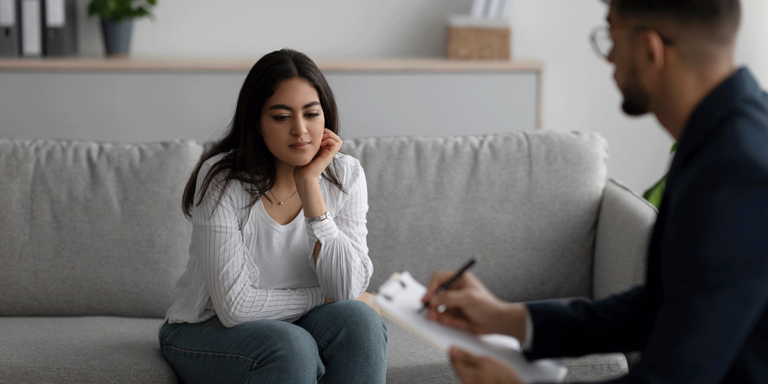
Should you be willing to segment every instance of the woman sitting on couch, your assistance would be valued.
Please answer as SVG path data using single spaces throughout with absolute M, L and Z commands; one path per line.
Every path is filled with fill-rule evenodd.
M 360 382 L 385 383 L 387 333 L 385 324 L 367 303 L 372 298 L 365 292 L 373 271 L 366 242 L 367 185 L 363 169 L 356 159 L 338 152 L 342 143 L 338 135 L 337 107 L 330 88 L 320 70 L 306 55 L 288 49 L 265 54 L 251 69 L 241 89 L 233 121 L 227 134 L 204 153 L 191 175 L 183 194 L 183 210 L 193 223 L 189 262 L 177 285 L 174 300 L 160 333 L 161 350 L 182 382 L 312 383 L 322 379 L 334 383 Z

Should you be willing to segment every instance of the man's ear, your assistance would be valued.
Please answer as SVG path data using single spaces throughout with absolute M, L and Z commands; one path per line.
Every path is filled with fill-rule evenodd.
M 658 32 L 652 30 L 648 30 L 643 35 L 643 44 L 646 56 L 645 58 L 646 64 L 657 71 L 661 71 L 667 64 L 668 57 L 664 42 Z

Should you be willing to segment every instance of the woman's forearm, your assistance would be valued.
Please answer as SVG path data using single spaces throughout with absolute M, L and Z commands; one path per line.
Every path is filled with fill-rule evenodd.
M 336 235 L 326 240 L 319 252 L 316 267 L 316 272 L 323 296 L 335 301 L 355 299 L 367 288 L 373 267 L 367 253 L 351 242 L 340 230 Z
M 302 202 L 305 217 L 310 218 L 315 218 L 321 216 L 327 212 L 327 207 L 323 198 L 319 183 L 316 179 L 314 182 L 297 182 L 297 190 Z M 316 264 L 322 245 L 320 241 L 316 241 L 314 246 L 312 255 L 314 264 Z
M 321 188 L 317 179 L 310 181 L 297 181 L 296 185 L 298 193 L 301 199 L 305 217 L 312 218 L 318 217 L 324 214 L 328 211 L 327 207 L 322 195 Z

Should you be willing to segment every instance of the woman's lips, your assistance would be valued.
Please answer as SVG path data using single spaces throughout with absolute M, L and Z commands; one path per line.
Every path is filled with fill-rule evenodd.
M 303 150 L 309 148 L 311 142 L 306 141 L 302 141 L 291 145 L 289 147 L 293 149 L 299 150 Z

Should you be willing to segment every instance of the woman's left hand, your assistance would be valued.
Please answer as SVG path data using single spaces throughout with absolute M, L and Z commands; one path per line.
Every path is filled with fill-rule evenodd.
M 339 151 L 343 142 L 336 134 L 325 127 L 321 141 L 319 150 L 317 154 L 307 165 L 295 168 L 293 174 L 297 183 L 307 182 L 312 180 L 317 181 L 335 156 Z
M 379 309 L 375 306 L 374 301 L 374 296 L 367 292 L 364 292 L 363 294 L 359 296 L 356 300 L 364 302 L 370 306 L 378 313 L 379 317 L 381 317 L 381 313 Z

